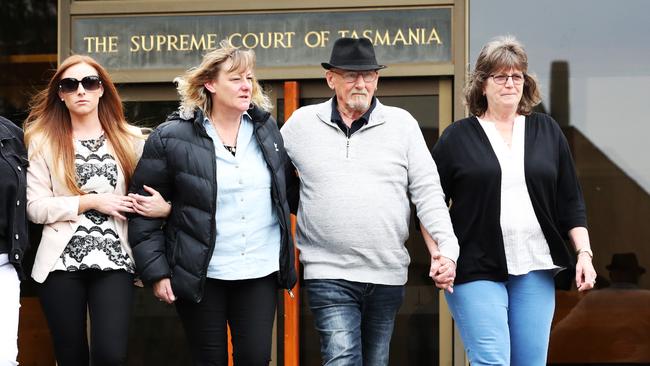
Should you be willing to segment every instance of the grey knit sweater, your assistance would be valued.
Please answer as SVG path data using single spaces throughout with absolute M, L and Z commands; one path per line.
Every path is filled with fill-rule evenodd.
M 391 285 L 401 285 L 407 282 L 407 269 L 410 259 L 404 244 L 408 237 L 408 226 L 410 214 L 409 199 L 415 204 L 419 219 L 438 244 L 443 255 L 455 261 L 458 256 L 458 243 L 453 231 L 435 163 L 428 151 L 417 122 L 408 112 L 402 109 L 382 105 L 378 100 L 367 124 L 349 138 L 330 120 L 332 104 L 331 100 L 321 104 L 302 107 L 295 112 L 281 129 L 286 149 L 300 175 L 300 204 L 298 210 L 297 242 L 306 279 L 335 279 Z

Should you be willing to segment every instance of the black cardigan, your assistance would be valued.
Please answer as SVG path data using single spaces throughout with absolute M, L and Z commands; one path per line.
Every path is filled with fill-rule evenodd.
M 477 280 L 505 281 L 509 278 L 500 223 L 501 170 L 498 160 L 485 133 L 476 117 L 469 117 L 451 124 L 444 132 L 434 147 L 432 153 L 437 166 L 447 203 L 451 200 L 450 215 L 460 246 L 460 255 L 458 259 L 456 284 Z M 552 118 L 544 114 L 533 113 L 526 117 L 524 166 L 526 183 L 535 213 L 549 247 L 554 264 L 563 267 L 571 267 L 572 259 L 565 241 L 568 237 L 568 231 L 575 227 L 586 227 L 585 205 L 568 144 L 560 128 Z

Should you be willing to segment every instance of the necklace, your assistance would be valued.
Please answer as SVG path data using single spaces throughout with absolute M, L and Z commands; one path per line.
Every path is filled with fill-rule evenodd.
M 213 126 L 215 127 L 215 130 L 219 136 L 225 149 L 231 153 L 234 157 L 236 155 L 237 145 L 237 139 L 239 131 L 241 124 L 241 118 L 238 124 L 236 132 L 234 136 L 234 140 L 232 145 L 229 145 L 225 143 L 225 139 L 223 138 L 219 132 L 219 130 L 215 124 L 213 122 Z
M 236 155 L 236 146 L 229 146 L 225 144 L 223 144 L 224 148 L 227 150 L 234 156 Z

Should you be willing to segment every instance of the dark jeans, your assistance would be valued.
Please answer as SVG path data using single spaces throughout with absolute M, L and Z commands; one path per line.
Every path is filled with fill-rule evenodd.
M 273 273 L 263 278 L 230 281 L 210 279 L 206 279 L 203 300 L 199 303 L 181 299 L 176 301 L 176 308 L 185 329 L 189 342 L 195 365 L 199 366 L 210 365 L 227 365 L 227 324 L 230 325 L 233 347 L 233 360 L 235 366 L 267 366 L 271 358 L 272 333 L 278 294 L 277 273 Z
M 313 314 L 316 328 L 320 335 L 323 365 L 334 366 L 381 366 L 388 365 L 390 340 L 392 335 L 395 317 L 402 303 L 405 291 L 403 286 L 393 286 L 354 282 L 343 280 L 306 280 L 306 286 L 310 309 Z
M 122 270 L 106 271 L 90 269 L 72 272 L 53 271 L 39 288 L 40 299 L 52 336 L 58 366 L 88 366 L 91 358 L 93 366 L 108 365 L 122 365 L 126 364 L 129 319 L 133 308 L 133 275 Z M 89 351 L 87 332 L 87 319 L 88 313 L 90 318 L 90 340 L 91 346 Z

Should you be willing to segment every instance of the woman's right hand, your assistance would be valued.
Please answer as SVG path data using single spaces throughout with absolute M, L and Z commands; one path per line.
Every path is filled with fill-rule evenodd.
M 146 196 L 135 193 L 131 193 L 128 195 L 133 201 L 133 208 L 136 213 L 142 216 L 153 218 L 167 218 L 171 211 L 171 206 L 162 196 L 158 191 L 146 185 L 143 185 L 143 189 L 151 196 Z
M 169 278 L 164 278 L 154 283 L 153 288 L 154 296 L 160 300 L 158 301 L 163 301 L 168 304 L 172 304 L 176 299 L 171 286 L 171 282 Z
M 93 193 L 80 196 L 79 207 L 79 213 L 82 213 L 91 209 L 93 209 L 107 215 L 113 216 L 126 221 L 126 217 L 120 214 L 124 212 L 133 213 L 133 203 L 132 198 L 122 195 L 118 195 L 110 193 L 104 193 L 98 194 Z
M 440 252 L 434 252 L 431 256 L 431 262 L 429 276 L 434 280 L 435 286 L 450 293 L 453 293 L 453 286 L 456 273 L 456 264 L 450 259 L 441 255 Z

